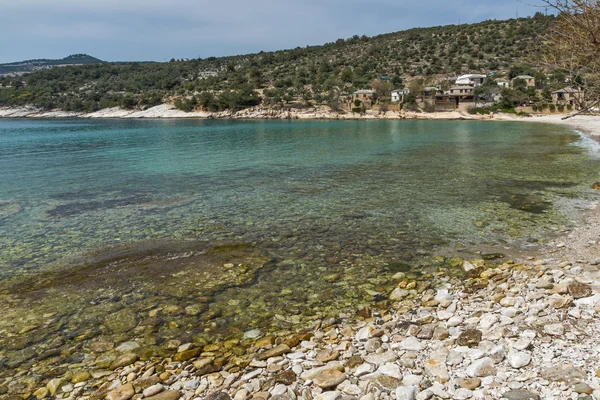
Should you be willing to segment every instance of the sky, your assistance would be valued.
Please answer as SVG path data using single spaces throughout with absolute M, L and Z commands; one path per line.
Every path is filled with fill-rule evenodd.
M 61 58 L 71 54 L 85 53 L 107 61 L 164 61 L 173 58 L 192 58 L 241 54 L 322 44 L 358 34 L 372 36 L 417 27 L 477 22 L 489 19 L 502 19 L 533 15 L 538 9 L 519 0 L 433 0 L 429 1 L 397 0 L 0 0 L 0 63 L 40 58 Z

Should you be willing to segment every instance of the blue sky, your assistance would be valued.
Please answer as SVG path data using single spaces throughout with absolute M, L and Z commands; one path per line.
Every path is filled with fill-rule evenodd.
M 539 10 L 518 0 L 436 0 L 419 2 L 410 0 L 159 0 L 0 0 L 0 63 L 37 58 L 60 58 L 75 53 L 86 53 L 108 61 L 137 61 L 146 60 L 161 61 L 173 58 L 190 58 L 227 55 L 288 48 L 325 43 L 357 34 L 373 35 L 417 27 L 476 22 L 488 19 L 501 19 L 531 15 Z

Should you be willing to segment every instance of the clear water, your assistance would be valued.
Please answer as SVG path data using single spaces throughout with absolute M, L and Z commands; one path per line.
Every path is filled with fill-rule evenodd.
M 166 338 L 201 333 L 226 335 L 255 327 L 288 328 L 320 315 L 355 309 L 357 305 L 379 300 L 397 283 L 389 280 L 398 265 L 409 264 L 415 271 L 430 264 L 429 255 L 462 252 L 470 256 L 487 247 L 525 246 L 548 237 L 573 219 L 573 210 L 596 198 L 589 186 L 598 179 L 598 158 L 586 149 L 578 135 L 560 127 L 524 123 L 404 121 L 204 121 L 147 120 L 60 121 L 0 120 L 0 293 L 10 300 L 12 311 L 26 306 L 31 313 L 17 325 L 41 326 L 39 314 L 55 311 L 57 315 L 44 329 L 44 340 L 71 330 L 61 317 L 81 326 L 102 324 L 107 314 L 123 308 L 131 309 L 141 319 L 150 308 L 176 304 L 184 309 L 202 296 L 202 309 L 215 312 L 195 329 L 199 316 L 165 316 L 156 335 Z M 241 282 L 222 274 L 228 257 L 253 265 L 271 261 Z M 191 281 L 198 291 L 179 294 L 162 290 L 171 268 L 185 277 L 168 285 Z M 123 268 L 135 268 L 152 248 L 154 273 L 133 273 L 117 285 Z M 214 243 L 250 246 L 241 253 L 235 245 L 228 256 L 201 258 Z M 97 260 L 112 259 L 115 247 L 120 252 L 117 271 Z M 116 335 L 103 325 L 97 333 L 119 341 L 128 335 Z M 199 280 L 189 278 L 200 264 L 210 273 Z M 31 339 L 20 348 L 44 347 L 43 340 Z M 169 265 L 169 259 L 185 259 L 194 253 L 188 264 Z M 105 280 L 98 279 L 99 270 L 106 271 Z M 80 308 L 90 302 L 99 309 Z M 87 321 L 83 314 L 97 316 Z M 208 283 L 213 276 L 217 286 Z

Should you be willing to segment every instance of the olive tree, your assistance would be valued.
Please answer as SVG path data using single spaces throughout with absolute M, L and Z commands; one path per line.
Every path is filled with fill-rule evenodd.
M 584 91 L 585 96 L 581 99 L 579 105 L 582 111 L 586 111 L 600 104 L 600 0 L 541 0 L 544 6 L 552 8 L 558 15 L 557 20 L 551 27 L 544 39 L 540 54 L 542 63 L 546 68 L 552 71 L 561 71 L 567 76 L 571 85 Z

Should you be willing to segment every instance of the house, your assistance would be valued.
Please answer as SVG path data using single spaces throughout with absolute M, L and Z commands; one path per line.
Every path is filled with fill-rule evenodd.
M 360 106 L 365 106 L 363 107 L 369 108 L 373 105 L 374 95 L 375 92 L 372 90 L 358 90 L 352 94 L 351 98 L 352 107 L 355 107 L 357 101 L 360 101 Z
M 487 77 L 486 75 L 476 74 L 466 74 L 468 75 L 463 75 L 458 77 L 454 83 L 458 86 L 480 86 L 486 81 Z
M 473 87 L 471 86 L 457 86 L 450 88 L 447 94 L 455 96 L 472 96 L 473 94 Z
M 552 93 L 553 104 L 561 104 L 563 105 L 568 104 L 573 105 L 580 104 L 584 102 L 584 92 L 578 89 L 576 89 L 571 87 L 567 87 L 553 92 Z
M 399 102 L 404 100 L 404 96 L 405 96 L 410 93 L 409 89 L 401 89 L 397 90 L 393 90 L 391 93 L 392 102 Z
M 508 80 L 502 79 L 498 79 L 497 81 L 496 79 L 496 83 L 499 87 L 503 88 L 506 88 L 510 87 L 510 82 Z
M 527 75 L 519 75 L 512 79 L 513 85 L 514 87 L 514 84 L 515 80 L 520 79 L 526 82 L 526 87 L 535 87 L 536 85 L 535 78 L 531 76 Z

